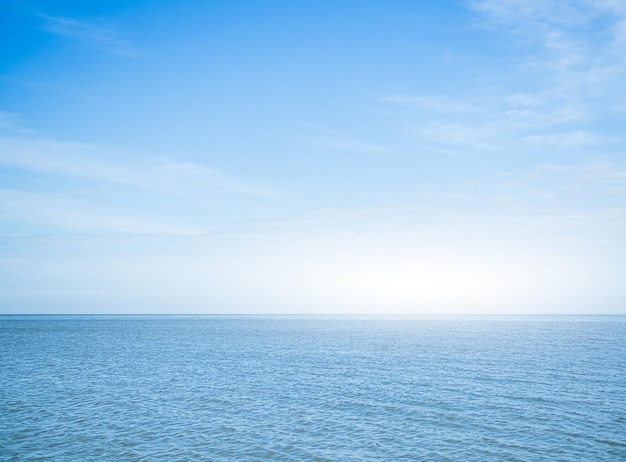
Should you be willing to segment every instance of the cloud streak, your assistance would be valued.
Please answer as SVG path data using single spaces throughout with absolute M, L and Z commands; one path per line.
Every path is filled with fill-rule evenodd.
M 477 0 L 468 2 L 479 29 L 510 48 L 507 66 L 494 76 L 487 73 L 479 80 L 455 89 L 453 98 L 445 94 L 392 94 L 380 98 L 383 104 L 404 108 L 406 133 L 415 139 L 420 149 L 459 158 L 503 159 L 507 158 L 528 159 L 527 166 L 543 157 L 550 157 L 553 149 L 579 156 L 609 157 L 619 155 L 626 149 L 620 130 L 626 100 L 623 96 L 626 91 L 626 8 L 617 2 L 585 0 L 568 1 L 552 0 Z
M 6 188 L 2 193 L 4 208 L 3 219 L 38 229 L 37 223 L 47 223 L 56 229 L 67 229 L 73 231 L 159 233 L 196 233 L 215 228 L 215 221 L 210 217 L 219 210 L 222 215 L 230 208 L 242 209 L 241 213 L 259 203 L 288 207 L 297 203 L 278 191 L 201 164 L 150 157 L 140 157 L 90 144 L 65 142 L 28 137 L 0 137 L 0 166 L 17 171 L 11 175 L 20 179 L 13 189 Z
M 122 38 L 117 32 L 110 28 L 103 26 L 60 16 L 55 16 L 44 14 L 38 14 L 43 22 L 42 27 L 45 31 L 58 36 L 75 40 L 87 46 L 104 51 L 123 56 L 136 58 L 142 54 L 127 40 Z
M 121 184 L 132 187 L 165 192 L 191 199 L 203 200 L 205 194 L 193 194 L 198 187 L 206 191 L 212 189 L 273 201 L 291 201 L 275 191 L 229 175 L 216 169 L 199 164 L 176 162 L 155 158 L 135 158 L 127 153 L 122 153 L 85 143 L 62 142 L 45 139 L 34 139 L 11 137 L 0 137 L 0 163 L 29 171 L 34 171 L 54 175 L 67 176 L 96 181 Z
M 507 28 L 529 43 L 535 43 L 543 54 L 541 58 L 528 61 L 528 65 L 541 67 L 557 71 L 562 89 L 573 89 L 583 85 L 593 83 L 605 83 L 619 79 L 626 70 L 626 60 L 624 56 L 624 24 L 626 24 L 626 8 L 617 2 L 594 0 L 582 0 L 568 1 L 556 0 L 534 1 L 504 0 L 500 1 L 488 0 L 475 0 L 468 4 L 490 22 L 490 27 Z
M 30 193 L 13 190 L 0 189 L 0 202 L 2 206 L 0 213 L 0 220 L 19 223 L 39 229 L 43 222 L 47 230 L 80 232 L 114 233 L 155 234 L 198 234 L 205 231 L 201 228 L 197 228 L 182 226 L 172 223 L 162 222 L 139 216 L 137 212 L 118 207 L 112 207 L 78 199 L 64 194 L 38 193 Z

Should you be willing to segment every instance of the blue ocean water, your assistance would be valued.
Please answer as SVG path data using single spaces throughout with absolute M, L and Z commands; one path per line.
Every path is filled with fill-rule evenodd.
M 584 461 L 626 460 L 626 317 L 361 317 L 247 316 L 1 316 L 0 321 L 0 461 L 59 461 L 119 460 L 132 461 L 243 461 L 247 460 L 322 461 L 422 460 L 427 461 Z

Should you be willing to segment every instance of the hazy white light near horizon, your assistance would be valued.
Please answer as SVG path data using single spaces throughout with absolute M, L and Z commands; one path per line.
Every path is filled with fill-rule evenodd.
M 238 245 L 227 251 L 199 237 L 182 237 L 187 249 L 167 248 L 167 239 L 161 238 L 143 250 L 117 242 L 101 243 L 100 250 L 88 251 L 89 243 L 74 247 L 74 256 L 38 258 L 37 268 L 15 265 L 11 277 L 14 287 L 7 290 L 19 298 L 19 287 L 30 281 L 31 288 L 28 294 L 20 294 L 32 302 L 61 297 L 63 304 L 42 306 L 41 311 L 88 309 L 93 312 L 279 313 L 442 314 L 495 314 L 588 312 L 594 307 L 588 302 L 600 299 L 606 313 L 617 309 L 606 304 L 621 293 L 610 293 L 616 282 L 606 279 L 607 268 L 619 266 L 619 257 L 599 259 L 597 252 L 576 255 L 571 249 L 557 250 L 522 248 L 522 244 L 481 248 L 456 242 L 452 248 L 441 243 L 416 241 L 411 245 L 399 237 L 383 245 L 373 237 L 325 235 L 321 232 L 312 237 L 263 234 L 258 240 L 240 235 Z
M 509 0 L 259 2 L 255 0 L 157 2 L 14 0 L 0 3 L 0 15 L 9 25 L 0 32 L 0 141 L 0 312 L 397 313 L 626 313 L 626 150 L 624 131 L 626 79 L 625 9 L 607 1 L 546 2 Z
M 396 314 L 467 314 L 540 312 L 557 313 L 567 310 L 578 312 L 590 309 L 587 304 L 580 304 L 588 295 L 602 289 L 598 287 L 593 275 L 571 268 L 572 259 L 536 254 L 527 256 L 517 253 L 461 252 L 454 255 L 437 255 L 436 251 L 422 256 L 372 255 L 248 257 L 220 264 L 219 268 L 206 268 L 203 276 L 199 271 L 198 278 L 210 286 L 211 280 L 217 284 L 207 291 L 226 289 L 224 299 L 237 292 L 238 287 L 244 295 L 239 300 L 248 302 L 246 306 L 273 303 L 276 311 L 316 311 Z

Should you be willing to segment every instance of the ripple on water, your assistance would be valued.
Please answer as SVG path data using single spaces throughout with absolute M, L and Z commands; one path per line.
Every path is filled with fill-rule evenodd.
M 314 461 L 365 460 L 500 460 L 521 461 L 552 460 L 626 460 L 626 320 L 622 317 L 381 318 L 369 317 L 88 317 L 4 317 L 0 322 L 0 460 L 67 460 L 224 461 L 239 460 Z

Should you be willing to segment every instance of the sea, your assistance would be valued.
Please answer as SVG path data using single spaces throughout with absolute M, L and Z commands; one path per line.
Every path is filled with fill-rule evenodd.
M 218 316 L 103 316 L 4 316 L 0 316 L 0 461 L 556 461 L 626 461 L 626 316 Z

